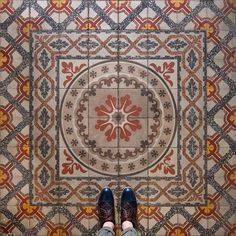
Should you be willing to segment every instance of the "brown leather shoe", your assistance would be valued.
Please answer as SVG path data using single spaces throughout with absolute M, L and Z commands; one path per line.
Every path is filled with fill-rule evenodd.
M 97 206 L 98 211 L 98 215 L 101 226 L 102 227 L 105 222 L 109 221 L 114 223 L 115 226 L 115 221 L 114 204 L 114 198 L 112 192 L 109 188 L 104 188 L 101 192 L 98 202 L 98 208 Z
M 132 222 L 133 226 L 136 227 L 137 217 L 137 201 L 134 193 L 132 189 L 130 188 L 125 188 L 123 191 L 121 198 L 121 223 L 125 222 L 123 221 L 128 221 Z

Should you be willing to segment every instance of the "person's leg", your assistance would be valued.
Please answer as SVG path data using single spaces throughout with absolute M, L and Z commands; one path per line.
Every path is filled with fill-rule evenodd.
M 101 192 L 98 202 L 98 207 L 97 205 L 99 221 L 101 226 L 101 228 L 98 233 L 98 236 L 114 236 L 115 234 L 113 230 L 115 225 L 115 221 L 114 204 L 114 198 L 112 192 L 109 188 L 104 188 Z
M 137 236 L 138 235 L 136 230 L 132 227 L 131 227 L 129 228 L 128 228 L 122 231 L 122 232 L 121 236 Z
M 132 189 L 130 188 L 125 188 L 123 191 L 121 198 L 121 220 L 122 230 L 123 230 L 121 235 L 124 236 L 137 236 L 137 231 L 135 230 L 136 224 L 137 226 L 136 220 L 137 222 L 137 201 L 134 193 Z
M 115 236 L 115 234 L 112 228 L 108 227 L 103 227 L 99 230 L 98 235 L 99 236 Z

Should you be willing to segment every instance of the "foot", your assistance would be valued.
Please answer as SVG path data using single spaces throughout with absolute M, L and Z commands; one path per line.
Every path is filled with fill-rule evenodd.
M 104 188 L 101 192 L 98 202 L 98 208 L 97 206 L 98 211 L 98 215 L 101 226 L 102 228 L 104 224 L 106 222 L 112 222 L 114 225 L 115 223 L 114 204 L 114 198 L 112 192 L 109 188 Z
M 132 189 L 130 188 L 125 188 L 123 191 L 121 198 L 121 223 L 128 221 L 132 223 L 134 228 L 136 226 L 137 212 L 137 201 L 134 193 Z

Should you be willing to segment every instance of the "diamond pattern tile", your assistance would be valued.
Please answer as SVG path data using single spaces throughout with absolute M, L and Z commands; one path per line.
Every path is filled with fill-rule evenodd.
M 234 0 L 201 1 L 197 0 L 125 0 L 37 0 L 33 1 L 13 0 L 1 0 L 0 5 L 0 234 L 70 236 L 95 235 L 99 229 L 96 204 L 100 190 L 107 185 L 114 191 L 116 207 L 119 207 L 120 193 L 125 186 L 132 186 L 139 200 L 138 215 L 138 231 L 140 235 L 166 235 L 170 236 L 185 235 L 234 235 L 236 231 L 236 173 L 235 150 L 236 127 L 235 96 L 236 91 L 235 78 L 236 56 L 235 49 L 236 5 Z M 117 209 L 117 236 L 121 232 L 119 214 Z

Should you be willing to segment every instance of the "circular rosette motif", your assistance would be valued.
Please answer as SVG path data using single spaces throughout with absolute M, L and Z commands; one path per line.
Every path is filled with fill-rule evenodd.
M 85 166 L 94 171 L 104 175 L 133 175 L 143 171 L 154 165 L 165 155 L 173 140 L 176 130 L 176 108 L 173 96 L 163 80 L 151 70 L 136 62 L 124 61 L 106 61 L 106 62 L 95 64 L 77 76 L 71 83 L 64 95 L 61 105 L 61 131 L 63 139 L 74 158 Z M 77 87 L 79 80 L 88 80 L 88 87 L 82 89 Z M 149 85 L 149 79 L 158 81 L 158 86 L 153 86 Z M 149 155 L 149 150 L 155 148 L 157 151 L 155 156 Z

